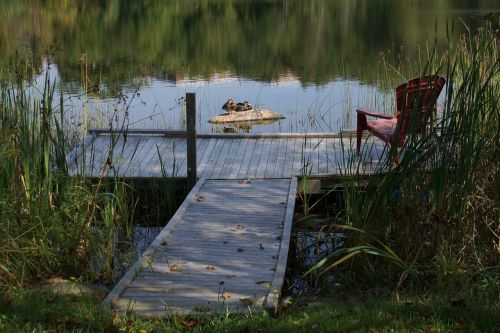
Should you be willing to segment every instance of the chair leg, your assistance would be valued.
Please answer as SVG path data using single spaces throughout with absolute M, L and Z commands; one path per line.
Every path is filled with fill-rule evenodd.
M 367 129 L 367 119 L 366 115 L 358 113 L 357 116 L 357 129 L 356 133 L 357 135 L 356 150 L 358 156 L 360 153 L 360 149 L 362 138 L 363 130 Z

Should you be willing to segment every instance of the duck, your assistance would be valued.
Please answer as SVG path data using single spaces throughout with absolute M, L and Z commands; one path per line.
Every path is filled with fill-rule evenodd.
M 223 104 L 222 109 L 226 111 L 227 113 L 231 113 L 235 111 L 236 111 L 237 107 L 237 103 L 233 100 L 232 99 L 228 99 L 224 105 Z
M 237 103 L 236 107 L 236 111 L 238 112 L 243 111 L 248 111 L 253 109 L 252 105 L 247 101 L 242 102 L 244 103 Z

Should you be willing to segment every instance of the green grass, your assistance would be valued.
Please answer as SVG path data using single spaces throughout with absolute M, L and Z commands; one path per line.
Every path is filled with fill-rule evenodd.
M 376 296 L 378 292 L 343 293 L 346 297 L 334 299 L 323 298 L 309 304 L 294 304 L 278 313 L 264 313 L 249 315 L 217 315 L 193 318 L 177 316 L 165 319 L 143 320 L 130 316 L 115 316 L 100 308 L 100 298 L 93 296 L 57 296 L 44 289 L 38 288 L 26 289 L 12 288 L 2 294 L 2 303 L 0 303 L 0 332 L 139 332 L 143 330 L 150 332 L 315 332 L 497 332 L 500 328 L 500 298 L 490 299 L 479 293 L 460 292 L 450 295 L 430 293 L 426 295 L 402 295 L 398 297 L 381 292 L 382 296 Z

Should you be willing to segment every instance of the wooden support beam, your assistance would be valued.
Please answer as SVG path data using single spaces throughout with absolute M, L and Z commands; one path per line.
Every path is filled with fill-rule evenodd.
M 187 171 L 188 189 L 190 190 L 196 184 L 197 180 L 197 168 L 196 145 L 196 102 L 195 93 L 186 93 L 186 113 L 187 135 Z
M 318 138 L 322 139 L 333 138 L 350 138 L 355 136 L 355 132 L 342 132 L 340 133 L 255 133 L 257 134 L 249 133 L 197 133 L 195 137 L 208 139 L 212 138 L 219 139 L 219 138 L 226 139 L 270 139 L 274 138 L 278 139 L 293 138 L 299 139 L 300 138 Z M 129 128 L 124 130 L 104 128 L 93 128 L 88 130 L 88 134 L 103 135 L 118 133 L 127 133 L 127 135 L 155 135 L 167 137 L 186 137 L 187 135 L 186 131 L 157 129 L 135 129 Z

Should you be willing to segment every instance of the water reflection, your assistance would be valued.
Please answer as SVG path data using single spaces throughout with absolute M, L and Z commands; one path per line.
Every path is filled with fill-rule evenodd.
M 213 132 L 218 133 L 250 133 L 253 127 L 257 126 L 266 125 L 272 124 L 278 121 L 278 119 L 271 120 L 263 120 L 247 121 L 235 123 L 231 123 L 213 124 L 212 125 Z
M 54 0 L 40 2 L 33 0 L 21 1 L 7 0 L 0 3 L 0 77 L 6 78 L 14 74 L 13 58 L 26 60 L 37 73 L 48 55 L 56 70 L 65 94 L 87 95 L 68 103 L 78 117 L 88 117 L 89 126 L 108 126 L 110 119 L 128 116 L 134 127 L 178 128 L 183 126 L 183 109 L 176 101 L 188 91 L 198 92 L 199 132 L 218 131 L 206 123 L 207 115 L 215 115 L 224 101 L 230 97 L 239 98 L 284 114 L 287 119 L 270 125 L 252 127 L 251 132 L 330 131 L 352 126 L 352 108 L 361 101 L 363 105 L 382 103 L 389 85 L 384 87 L 376 80 L 386 71 L 380 53 L 396 60 L 402 48 L 408 58 L 416 57 L 427 41 L 436 37 L 440 45 L 445 45 L 446 21 L 461 16 L 472 29 L 486 21 L 498 25 L 499 2 L 492 0 L 468 1 L 464 0 L 418 1 L 382 0 L 378 1 L 350 0 L 305 2 L 298 0 L 217 1 L 90 0 L 82 2 Z M 130 106 L 117 105 L 118 96 L 129 96 Z M 465 30 L 463 25 L 456 23 L 455 34 Z

